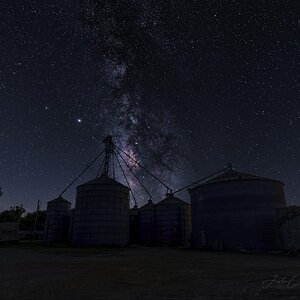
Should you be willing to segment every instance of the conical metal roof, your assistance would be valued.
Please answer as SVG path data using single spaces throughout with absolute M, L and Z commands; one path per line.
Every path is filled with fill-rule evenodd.
M 72 203 L 61 196 L 59 196 L 59 197 L 49 201 L 46 203 L 61 202 L 66 202 L 71 204 Z
M 212 178 L 205 182 L 205 184 L 207 183 L 211 183 L 223 181 L 232 180 L 236 180 L 259 179 L 267 179 L 265 178 L 254 175 L 244 173 L 234 170 L 231 169 L 229 170 L 224 171 L 224 173 L 216 176 Z
M 127 189 L 130 190 L 129 187 L 126 186 L 109 177 L 105 175 L 98 177 L 92 180 L 87 182 L 80 185 L 78 186 L 89 185 L 108 185 L 119 186 Z
M 221 182 L 225 181 L 240 180 L 249 180 L 253 179 L 260 180 L 274 180 L 269 178 L 254 175 L 240 172 L 232 169 L 227 169 L 229 170 L 224 171 L 224 173 L 216 176 L 204 182 L 203 184 L 207 184 Z
M 161 205 L 176 204 L 184 205 L 189 204 L 189 203 L 182 200 L 178 198 L 173 195 L 171 195 L 162 200 L 158 203 L 157 204 L 157 205 Z
M 152 201 L 153 200 L 148 200 L 148 202 L 144 205 L 139 208 L 139 210 L 144 209 L 151 209 L 156 206 L 155 205 Z
M 204 185 L 218 183 L 231 181 L 248 180 L 264 180 L 275 181 L 280 183 L 283 184 L 281 181 L 274 179 L 258 176 L 237 171 L 231 168 L 229 168 L 218 174 L 200 182 L 196 185 L 196 183 L 193 188 L 189 188 L 189 191 L 196 189 L 199 187 Z

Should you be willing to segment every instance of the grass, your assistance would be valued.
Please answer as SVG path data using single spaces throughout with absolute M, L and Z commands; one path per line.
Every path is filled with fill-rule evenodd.
M 91 299 L 188 299 L 209 299 L 300 299 L 300 259 L 299 257 L 288 257 L 276 255 L 239 253 L 211 252 L 170 248 L 154 248 L 142 247 L 120 248 L 74 248 L 61 245 L 47 247 L 39 243 L 0 247 L 0 299 L 30 299 L 34 300 L 55 299 L 70 299 L 74 300 Z M 269 288 L 263 289 L 261 284 L 275 275 L 280 277 L 285 276 L 288 280 L 299 273 L 299 277 L 292 283 L 299 283 L 289 289 L 287 283 L 273 283 Z

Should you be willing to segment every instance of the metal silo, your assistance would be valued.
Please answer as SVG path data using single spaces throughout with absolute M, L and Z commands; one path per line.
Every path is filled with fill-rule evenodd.
M 279 181 L 238 172 L 234 170 L 231 167 L 220 174 L 189 190 L 191 199 L 192 219 L 192 239 L 196 247 L 204 247 L 213 248 L 221 246 L 226 249 L 272 250 L 280 249 L 280 242 L 278 229 L 276 221 L 275 209 L 286 206 L 283 184 Z
M 183 246 L 187 246 L 189 242 L 190 235 L 191 229 L 191 225 L 190 204 L 176 197 L 171 194 L 166 198 L 158 203 L 157 202 L 155 214 L 156 220 L 156 237 L 158 245 Z
M 72 241 L 73 232 L 74 224 L 74 219 L 75 209 L 73 209 L 75 208 L 71 209 L 70 214 L 70 223 L 68 235 L 68 242 L 71 243 Z
M 46 220 L 45 224 L 44 241 L 47 243 L 56 243 L 67 242 L 69 229 L 70 217 L 71 203 L 65 199 L 60 196 L 58 198 L 48 202 L 47 207 Z
M 150 200 L 149 199 L 148 203 L 143 206 L 139 208 L 139 239 L 140 243 L 147 245 L 153 245 L 155 242 L 155 204 Z
M 130 221 L 130 229 L 129 240 L 131 244 L 137 244 L 138 242 L 138 209 L 136 204 L 134 207 L 130 209 L 129 215 Z
M 73 229 L 72 244 L 76 246 L 116 245 L 121 246 L 128 244 L 129 238 L 129 188 L 114 180 L 105 175 L 104 175 L 77 187 L 77 193 Z

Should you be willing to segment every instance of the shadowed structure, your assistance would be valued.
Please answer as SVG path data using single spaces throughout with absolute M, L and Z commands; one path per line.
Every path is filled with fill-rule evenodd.
M 129 240 L 129 188 L 114 180 L 105 175 L 104 175 L 77 187 L 77 193 L 73 229 L 72 245 L 77 246 L 93 246 L 110 245 L 123 246 L 128 244 Z
M 61 243 L 67 242 L 68 238 L 69 230 L 71 203 L 67 200 L 60 196 L 57 198 L 48 202 L 47 205 L 47 211 L 45 227 L 44 240 L 47 243 Z
M 149 200 L 148 203 L 143 206 L 139 208 L 139 239 L 141 244 L 149 245 L 153 245 L 155 242 L 156 237 L 155 236 L 155 207 L 156 205 L 151 201 L 153 200 Z
M 241 173 L 229 168 L 219 175 L 189 190 L 191 198 L 193 241 L 196 247 L 204 247 L 213 248 L 217 245 L 222 245 L 226 249 L 272 250 L 280 249 L 280 242 L 276 219 L 275 209 L 286 206 L 283 184 L 279 181 L 247 174 Z
M 276 211 L 277 215 L 277 225 L 279 229 L 282 246 L 282 249 L 286 251 L 295 251 L 300 250 L 300 206 L 292 205 L 291 206 L 277 209 Z
M 156 239 L 158 245 L 181 246 L 187 246 L 189 242 L 191 229 L 191 225 L 190 204 L 176 197 L 171 194 L 166 198 L 158 203 L 156 205 L 155 218 L 156 216 Z

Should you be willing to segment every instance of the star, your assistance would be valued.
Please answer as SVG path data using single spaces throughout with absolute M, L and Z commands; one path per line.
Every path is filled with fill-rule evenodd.
M 18 1 L 10 1 L 9 8 L 2 16 L 1 22 L 8 25 L 3 32 L 4 43 L 0 50 L 3 61 L 0 72 L 0 167 L 0 185 L 6 190 L 0 201 L 0 210 L 23 203 L 28 212 L 35 207 L 34 198 L 38 197 L 46 201 L 53 199 L 61 188 L 62 178 L 73 178 L 81 167 L 79 161 L 87 161 L 103 148 L 101 142 L 106 134 L 111 134 L 116 144 L 135 158 L 170 187 L 181 187 L 219 170 L 230 160 L 238 170 L 281 180 L 285 183 L 286 200 L 300 203 L 300 186 L 291 184 L 299 181 L 300 147 L 299 75 L 296 54 L 299 47 L 297 1 L 274 1 L 271 9 L 266 1 L 247 1 L 242 5 L 237 1 L 138 1 L 106 1 L 88 0 L 79 6 L 63 1 L 42 5 L 36 0 L 33 5 L 20 8 Z M 157 201 L 164 196 L 165 191 L 138 168 L 134 170 Z M 74 203 L 76 189 L 71 187 L 66 197 Z M 143 189 L 137 184 L 133 188 L 138 200 Z M 124 183 L 122 172 L 116 170 L 116 178 Z M 19 182 L 14 181 L 16 174 L 21 174 Z M 190 200 L 186 193 L 183 200 Z M 62 170 L 62 174 L 57 174 L 57 169 Z

